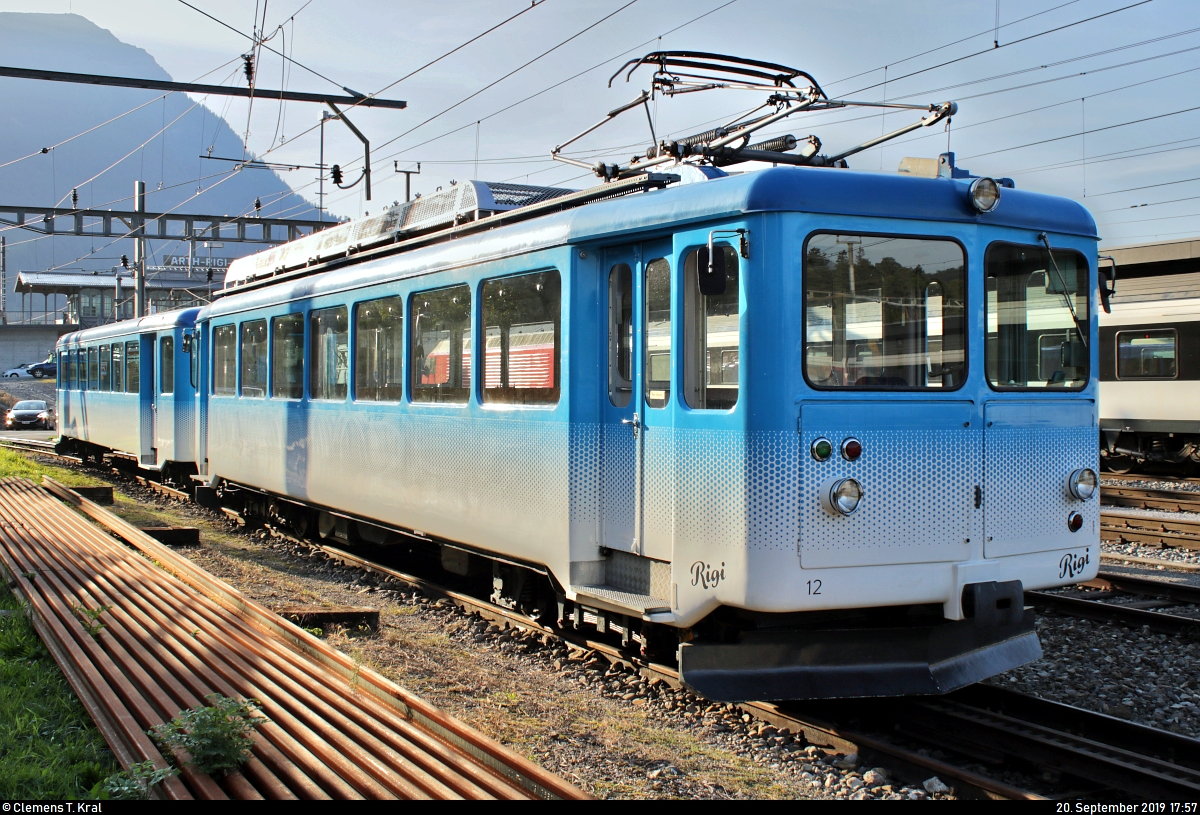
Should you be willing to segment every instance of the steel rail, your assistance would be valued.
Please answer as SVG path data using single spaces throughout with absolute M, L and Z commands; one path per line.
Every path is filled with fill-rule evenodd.
M 1171 634 L 1200 630 L 1200 617 L 1183 615 L 1156 610 L 1149 606 L 1167 607 L 1183 604 L 1194 606 L 1200 604 L 1200 588 L 1102 571 L 1096 579 L 1080 584 L 1085 587 L 1102 590 L 1106 597 L 1101 599 L 1035 591 L 1027 591 L 1024 596 L 1036 606 L 1068 615 L 1104 622 L 1116 622 L 1134 627 L 1147 626 L 1157 632 Z M 1119 595 L 1166 598 L 1165 602 L 1153 601 L 1141 601 L 1135 605 L 1110 602 L 1112 598 Z
M 376 737 L 384 724 L 396 725 L 398 734 L 388 743 L 371 747 L 376 755 L 403 751 L 410 760 L 405 771 L 420 775 L 420 763 L 443 763 L 439 782 L 487 797 L 508 797 L 583 798 L 579 790 L 404 690 L 244 596 L 122 520 L 50 479 L 45 480 L 48 489 L 133 545 L 165 571 L 171 573 L 217 605 L 210 613 L 232 618 L 222 625 L 234 627 L 245 651 L 255 654 L 254 668 L 262 668 L 262 655 L 284 654 L 294 662 L 302 655 L 320 668 L 306 690 L 305 704 L 296 703 L 286 712 L 299 721 L 312 710 L 331 711 L 340 728 L 361 738 Z M 196 610 L 186 604 L 186 593 L 166 605 L 192 625 Z M 329 694 L 343 693 L 350 687 L 358 707 L 367 706 L 369 715 L 357 714 Z M 283 665 L 271 678 L 282 687 L 283 680 L 296 674 Z M 343 733 L 322 731 L 321 736 L 340 746 Z M 215 616 L 198 627 L 201 632 L 214 629 Z M 323 753 L 319 758 L 336 761 L 337 755 Z M 371 771 L 378 784 L 380 769 Z
M 1101 553 L 1101 561 L 1114 564 L 1119 564 L 1123 563 L 1167 569 L 1172 569 L 1187 572 L 1200 572 L 1200 564 L 1162 559 L 1128 555 Z
M 1018 800 L 1043 800 L 1041 796 L 920 753 L 886 739 L 854 730 L 840 728 L 820 718 L 808 717 L 800 718 L 771 703 L 746 702 L 738 705 L 741 710 L 765 722 L 803 735 L 808 742 L 832 750 L 887 757 L 890 763 L 956 780 L 982 797 Z M 582 651 L 594 652 L 608 662 L 636 670 L 648 680 L 659 679 L 677 688 L 683 685 L 675 667 L 638 658 L 612 644 L 543 625 L 522 614 L 443 586 L 433 581 L 380 564 L 337 547 L 312 544 L 273 530 L 274 534 L 324 553 L 334 560 L 399 582 L 430 596 L 448 600 L 461 608 L 491 621 L 561 639 Z
M 1163 510 L 1173 512 L 1200 512 L 1200 493 L 1193 491 L 1115 487 L 1101 487 L 1101 499 L 1107 506 Z
M 1191 755 L 1200 767 L 1200 742 L 1069 706 L 1028 697 L 1024 708 L 1033 710 L 1027 722 L 1019 718 L 992 719 L 992 729 L 1011 731 L 1003 737 L 1006 744 L 1016 744 L 1019 738 L 1027 738 L 1038 750 L 1061 735 L 1045 727 L 1047 709 L 1055 711 L 1055 729 L 1061 729 L 1063 742 L 1071 752 L 1071 758 L 1039 763 L 1059 769 L 1068 774 L 1140 795 L 1151 789 L 1161 791 L 1160 783 L 1175 784 L 1170 779 L 1175 770 L 1153 755 Z M 842 724 L 830 703 L 809 707 L 786 704 L 754 702 L 738 705 L 742 710 L 770 724 L 803 734 L 808 742 L 832 749 L 882 757 L 960 782 L 989 797 L 1036 800 L 1043 797 L 933 758 L 896 743 L 893 737 Z M 399 581 L 430 596 L 444 598 L 469 611 L 480 613 L 483 618 L 562 638 L 581 649 L 593 651 L 608 661 L 632 666 L 648 678 L 660 678 L 678 687 L 681 683 L 674 667 L 643 661 L 606 642 L 587 639 L 541 625 L 523 615 L 442 586 L 424 578 L 387 567 L 337 547 L 312 544 L 284 535 L 294 542 L 306 544 L 340 562 Z M 1149 757 L 1132 755 L 1114 759 L 1113 750 L 1121 751 L 1123 734 L 1108 745 L 1098 740 L 1072 741 L 1071 732 L 1098 732 L 1107 727 L 1124 727 L 1140 736 L 1138 750 L 1146 750 Z M 978 685 L 936 701 L 965 706 L 964 695 L 974 707 L 995 695 L 989 686 Z M 1105 767 L 1127 761 L 1116 775 L 1080 770 L 1075 764 L 1087 765 L 1090 750 Z M 1170 744 L 1170 750 L 1154 752 L 1149 746 L 1161 733 Z M 1026 696 L 996 689 L 1010 707 Z M 968 710 L 968 714 L 986 722 L 989 718 L 983 712 Z M 932 728 L 925 741 L 943 743 Z M 1134 579 L 1113 575 L 1118 583 L 1132 585 Z M 1010 752 L 1014 758 L 1027 758 L 1018 748 Z M 913 699 L 884 702 L 907 706 Z M 1141 768 L 1151 775 L 1149 782 L 1141 773 Z M 1025 726 L 1033 729 L 1020 735 Z
M 1158 546 L 1194 549 L 1200 549 L 1200 521 L 1162 519 L 1102 509 L 1100 535 L 1102 540 L 1126 543 L 1145 543 Z

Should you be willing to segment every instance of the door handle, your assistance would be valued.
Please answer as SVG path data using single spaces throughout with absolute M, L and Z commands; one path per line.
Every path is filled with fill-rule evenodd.
M 622 419 L 620 423 L 627 425 L 631 425 L 633 430 L 635 439 L 641 426 L 639 414 L 634 412 L 632 419 Z

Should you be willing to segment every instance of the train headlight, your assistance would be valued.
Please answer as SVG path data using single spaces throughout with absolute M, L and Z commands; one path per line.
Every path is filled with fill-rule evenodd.
M 974 180 L 969 188 L 969 197 L 972 204 L 977 211 L 984 213 L 992 212 L 998 205 L 1000 198 L 1000 187 L 993 179 L 984 177 Z
M 1097 473 L 1089 468 L 1084 468 L 1073 471 L 1068 480 L 1068 488 L 1072 496 L 1081 501 L 1087 501 L 1095 495 L 1098 485 Z
M 846 516 L 852 515 L 859 508 L 864 492 L 861 484 L 853 478 L 838 478 L 834 477 L 824 482 L 821 487 L 820 494 L 821 504 L 825 510 L 834 514 Z

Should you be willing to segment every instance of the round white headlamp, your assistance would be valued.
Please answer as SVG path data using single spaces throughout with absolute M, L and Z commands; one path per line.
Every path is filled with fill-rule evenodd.
M 838 478 L 834 477 L 824 482 L 820 489 L 820 498 L 823 508 L 830 513 L 846 516 L 852 515 L 859 508 L 864 493 L 862 485 L 856 480 L 852 478 Z
M 1081 501 L 1087 501 L 1095 495 L 1098 487 L 1098 478 L 1096 472 L 1089 468 L 1083 468 L 1073 471 L 1068 480 L 1068 489 L 1072 496 Z
M 1000 187 L 993 179 L 985 177 L 974 180 L 969 188 L 969 197 L 972 204 L 977 211 L 984 213 L 992 212 L 998 205 L 1000 198 Z

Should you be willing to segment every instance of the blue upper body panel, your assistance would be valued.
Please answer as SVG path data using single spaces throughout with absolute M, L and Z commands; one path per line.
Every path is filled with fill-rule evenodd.
M 133 335 L 147 332 L 192 327 L 201 309 L 196 307 L 173 311 L 162 312 L 135 320 L 124 320 L 78 331 L 63 335 L 59 340 L 59 346 L 67 347 L 90 342 L 95 342 L 122 336 Z
M 402 277 L 409 277 L 564 245 L 617 242 L 634 235 L 666 234 L 693 224 L 756 213 L 793 212 L 891 218 L 1018 228 L 1097 239 L 1095 222 L 1083 206 L 1069 199 L 1012 189 L 1003 189 L 1000 203 L 992 213 L 978 213 L 971 207 L 967 192 L 973 179 L 932 179 L 906 175 L 809 168 L 773 168 L 596 203 L 392 256 L 346 267 L 275 286 L 268 286 L 219 298 L 203 316 L 215 316 L 278 303 L 282 299 L 305 298 Z

